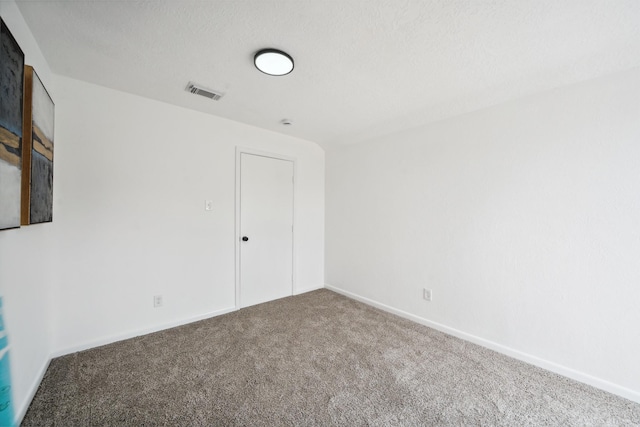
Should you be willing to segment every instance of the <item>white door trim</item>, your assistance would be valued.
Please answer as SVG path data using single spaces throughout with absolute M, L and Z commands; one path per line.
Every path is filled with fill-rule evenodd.
M 297 168 L 297 162 L 295 157 L 288 156 L 275 153 L 262 151 L 244 147 L 236 146 L 236 165 L 235 188 L 235 231 L 234 235 L 235 239 L 235 309 L 238 310 L 242 307 L 240 299 L 240 218 L 241 211 L 240 202 L 241 158 L 241 154 L 248 154 L 288 161 L 293 162 L 293 222 L 292 245 L 292 279 L 291 294 L 294 295 L 296 287 L 296 247 L 295 243 L 296 221 L 296 190 Z

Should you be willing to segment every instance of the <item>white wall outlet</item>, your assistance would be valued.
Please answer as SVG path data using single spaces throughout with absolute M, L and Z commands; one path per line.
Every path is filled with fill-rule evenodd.
M 161 307 L 163 304 L 163 300 L 162 295 L 155 295 L 153 298 L 153 302 L 154 308 Z
M 432 290 L 424 288 L 423 291 L 423 299 L 427 301 L 432 301 Z
M 206 200 L 205 203 L 205 211 L 212 211 L 213 209 L 213 201 L 211 200 Z

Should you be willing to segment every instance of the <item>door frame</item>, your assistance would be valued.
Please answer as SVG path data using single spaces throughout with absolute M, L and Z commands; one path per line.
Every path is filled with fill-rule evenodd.
M 241 212 L 241 154 L 247 154 L 287 161 L 291 161 L 293 165 L 293 182 L 292 188 L 293 192 L 292 196 L 293 208 L 292 253 L 292 272 L 291 295 L 295 295 L 296 283 L 296 247 L 295 243 L 296 223 L 296 198 L 297 162 L 295 157 L 238 146 L 236 147 L 235 199 L 235 231 L 234 235 L 235 239 L 235 310 L 241 309 L 240 290 L 241 283 L 240 276 L 240 246 L 241 232 L 240 228 Z

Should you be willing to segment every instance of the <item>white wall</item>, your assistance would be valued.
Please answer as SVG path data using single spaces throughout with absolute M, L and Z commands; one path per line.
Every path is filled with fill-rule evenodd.
M 59 354 L 229 310 L 235 304 L 235 147 L 239 146 L 296 157 L 296 292 L 322 287 L 324 282 L 324 152 L 317 144 L 67 78 L 58 77 L 55 180 L 53 281 L 54 291 L 53 353 Z M 152 299 L 155 294 L 163 294 L 164 307 L 153 308 Z M 204 211 L 205 200 L 214 200 L 214 211 Z
M 0 231 L 0 294 L 4 301 L 4 318 L 9 336 L 14 411 L 20 415 L 38 384 L 49 359 L 51 344 L 51 285 L 50 281 L 51 265 L 51 254 L 49 244 L 51 240 L 51 224 L 41 224 L 10 230 Z M 25 54 L 25 63 L 34 67 L 44 85 L 55 99 L 55 88 L 50 69 L 15 4 L 11 2 L 0 1 L 0 14 Z
M 585 380 L 640 402 L 640 214 L 640 70 L 634 70 L 547 92 L 367 143 L 327 151 L 326 280 L 329 285 L 457 331 L 527 359 Z M 433 288 L 434 301 L 428 303 L 421 298 L 422 287 Z

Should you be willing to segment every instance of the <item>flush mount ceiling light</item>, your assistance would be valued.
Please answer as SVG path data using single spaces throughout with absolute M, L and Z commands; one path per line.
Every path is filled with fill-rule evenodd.
M 270 49 L 263 49 L 257 52 L 254 57 L 254 63 L 257 69 L 266 74 L 274 76 L 280 76 L 288 74 L 293 70 L 294 66 L 293 58 L 285 52 L 275 49 L 268 48 Z

